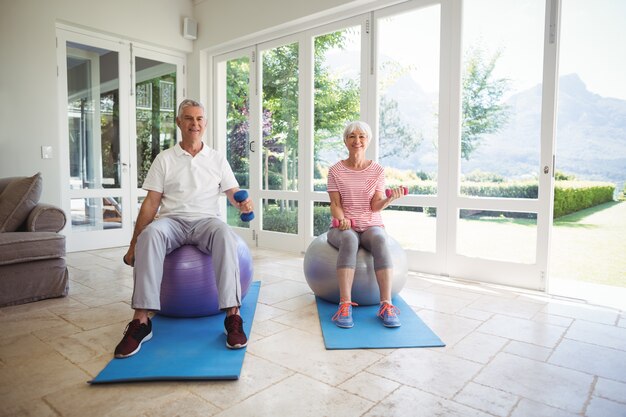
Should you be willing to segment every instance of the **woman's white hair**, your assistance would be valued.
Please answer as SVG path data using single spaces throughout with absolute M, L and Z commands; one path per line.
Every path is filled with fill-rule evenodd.
M 344 130 L 343 137 L 344 143 L 349 135 L 355 131 L 359 130 L 365 133 L 370 141 L 372 138 L 372 131 L 370 127 L 366 122 L 360 121 L 354 121 L 347 124 Z

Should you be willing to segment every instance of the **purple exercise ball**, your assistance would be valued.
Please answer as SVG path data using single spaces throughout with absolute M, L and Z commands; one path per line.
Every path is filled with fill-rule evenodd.
M 204 253 L 195 246 L 191 245 L 184 245 L 168 254 L 165 258 L 160 298 L 162 307 L 158 314 L 175 317 L 202 317 L 220 313 L 215 275 L 212 260 L 212 256 Z M 236 235 L 240 275 L 241 293 L 242 301 L 247 293 L 252 280 L 253 272 L 251 255 L 247 245 L 242 238 Z

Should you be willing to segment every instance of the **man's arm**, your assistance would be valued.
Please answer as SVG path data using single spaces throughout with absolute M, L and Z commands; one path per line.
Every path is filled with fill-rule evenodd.
M 241 213 L 249 213 L 253 211 L 253 205 L 252 201 L 249 197 L 245 200 L 241 202 L 237 202 L 234 197 L 235 193 L 240 190 L 237 186 L 233 188 L 229 189 L 224 192 L 227 197 L 229 201 L 234 207 L 238 208 Z
M 128 251 L 124 257 L 124 262 L 130 266 L 134 266 L 135 258 L 135 246 L 139 235 L 147 225 L 148 225 L 154 220 L 161 202 L 162 197 L 162 193 L 154 191 L 149 191 L 141 206 L 136 222 L 132 239 L 131 240 Z

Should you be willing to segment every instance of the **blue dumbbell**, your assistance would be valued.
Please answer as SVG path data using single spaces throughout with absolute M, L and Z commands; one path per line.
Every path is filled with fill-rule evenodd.
M 237 202 L 241 202 L 247 199 L 248 197 L 248 192 L 245 190 L 240 190 L 234 194 L 234 198 Z M 241 213 L 240 218 L 243 222 L 248 222 L 254 219 L 254 212 L 250 212 L 248 213 Z

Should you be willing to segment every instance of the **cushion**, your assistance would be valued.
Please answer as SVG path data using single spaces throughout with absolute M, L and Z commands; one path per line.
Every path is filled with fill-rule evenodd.
M 20 232 L 8 232 L 0 234 L 0 266 L 4 265 L 36 261 L 46 259 L 52 259 L 62 257 L 66 254 L 65 236 L 54 232 L 32 232 L 28 233 Z M 0 273 L 0 277 L 4 274 Z
M 16 179 L 9 183 L 0 195 L 0 233 L 7 232 L 15 232 L 24 223 L 32 209 L 36 206 L 41 196 L 42 188 L 42 180 L 41 173 L 38 173 L 33 176 Z

